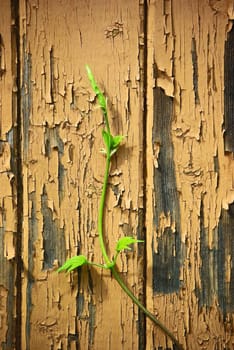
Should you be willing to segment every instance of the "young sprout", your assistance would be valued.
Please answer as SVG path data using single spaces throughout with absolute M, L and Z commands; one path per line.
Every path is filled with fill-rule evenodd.
M 100 107 L 102 111 L 105 125 L 104 129 L 102 131 L 102 136 L 105 148 L 104 147 L 103 152 L 106 156 L 106 163 L 103 181 L 103 184 L 98 213 L 98 235 L 104 264 L 102 264 L 91 262 L 83 255 L 74 256 L 66 261 L 58 270 L 60 272 L 64 271 L 69 272 L 84 265 L 91 265 L 110 270 L 114 278 L 124 291 L 139 308 L 143 311 L 145 315 L 171 339 L 175 346 L 174 350 L 182 350 L 182 347 L 172 333 L 146 308 L 132 292 L 121 278 L 116 268 L 116 264 L 119 253 L 122 251 L 131 249 L 130 246 L 135 243 L 143 243 L 144 241 L 129 236 L 121 237 L 117 242 L 113 261 L 108 255 L 104 241 L 103 224 L 104 209 L 105 205 L 107 188 L 111 162 L 111 158 L 118 150 L 124 138 L 123 134 L 114 136 L 111 134 L 108 116 L 107 105 L 105 97 L 99 88 L 88 65 L 86 65 L 87 74 L 92 88 L 97 98 Z

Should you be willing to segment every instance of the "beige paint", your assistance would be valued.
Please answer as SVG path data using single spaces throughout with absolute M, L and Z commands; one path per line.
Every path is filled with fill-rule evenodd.
M 91 291 L 87 268 L 83 269 L 79 290 L 79 303 L 83 302 L 83 310 L 76 314 L 77 280 L 77 274 L 57 274 L 56 269 L 63 261 L 53 260 L 53 268 L 43 270 L 43 233 L 42 197 L 44 187 L 48 197 L 47 206 L 53 218 L 53 224 L 65 231 L 65 245 L 59 248 L 67 258 L 77 253 L 77 248 L 90 259 L 101 263 L 101 259 L 97 231 L 97 213 L 104 168 L 104 158 L 98 150 L 102 147 L 101 132 L 103 127 L 101 113 L 94 101 L 94 95 L 90 88 L 85 69 L 85 63 L 89 64 L 99 84 L 107 92 L 112 132 L 126 135 L 126 140 L 118 156 L 113 158 L 110 181 L 113 190 L 108 190 L 108 202 L 106 210 L 106 227 L 108 234 L 107 244 L 112 255 L 117 239 L 124 234 L 136 235 L 138 223 L 138 209 L 141 205 L 141 174 L 139 149 L 141 144 L 141 69 L 139 39 L 141 35 L 139 5 L 131 1 L 59 1 L 29 1 L 25 8 L 21 7 L 22 27 L 26 42 L 26 47 L 22 55 L 30 56 L 32 68 L 30 80 L 32 89 L 29 130 L 23 130 L 28 136 L 29 149 L 24 149 L 24 246 L 23 255 L 25 269 L 23 283 L 23 331 L 30 328 L 30 336 L 23 338 L 22 348 L 35 349 L 54 347 L 53 349 L 67 348 L 70 334 L 70 347 L 75 349 L 75 336 L 78 331 L 78 341 L 80 349 L 136 349 L 138 340 L 137 331 L 137 310 L 121 291 L 108 272 L 92 269 L 90 273 L 93 286 Z M 137 273 L 137 260 L 134 253 L 120 256 L 119 267 L 135 292 L 138 293 L 139 277 Z M 33 207 L 35 211 L 37 224 L 36 236 L 33 246 L 33 252 L 29 250 L 30 222 Z M 60 164 L 64 168 L 63 193 L 59 193 L 58 170 Z M 58 135 L 50 140 L 50 153 L 48 158 L 45 138 L 53 133 Z M 27 297 L 29 272 L 34 281 Z M 63 146 L 63 151 L 58 149 L 58 137 Z M 90 328 L 89 321 L 92 311 L 94 317 Z M 53 73 L 51 74 L 51 57 L 53 53 Z M 116 197 L 113 192 L 114 188 L 119 190 Z M 28 259 L 33 256 L 33 265 Z
M 0 306 L 0 344 L 4 344 L 8 350 L 13 346 L 15 339 L 14 331 L 16 314 L 15 305 L 16 288 L 15 287 L 15 257 L 16 225 L 16 187 L 14 170 L 11 167 L 11 159 L 14 163 L 14 158 L 12 150 L 15 134 L 13 127 L 15 123 L 16 116 L 15 112 L 16 100 L 15 61 L 15 54 L 12 49 L 12 42 L 11 27 L 14 23 L 11 17 L 11 12 L 10 1 L 5 1 L 1 2 L 0 21 L 0 35 L 1 39 L 0 44 L 0 233 Z
M 11 62 L 11 45 L 10 28 L 11 22 L 10 1 L 4 1 L 2 5 L 1 16 L 0 30 L 1 38 L 1 47 L 0 70 L 0 114 L 1 118 L 0 131 L 1 139 L 6 140 L 6 135 L 10 130 L 12 126 L 12 98 L 13 80 Z
M 113 132 L 127 135 L 124 144 L 112 163 L 105 225 L 108 232 L 108 249 L 113 255 L 116 240 L 123 235 L 135 235 L 142 230 L 142 208 L 146 214 L 146 227 L 147 259 L 133 251 L 120 256 L 118 267 L 135 293 L 142 295 L 145 282 L 147 306 L 175 335 L 187 350 L 213 350 L 233 347 L 233 315 L 228 314 L 224 321 L 215 294 L 211 307 L 199 309 L 195 288 L 202 285 L 200 277 L 200 235 L 199 216 L 203 197 L 205 227 L 208 231 L 208 243 L 211 250 L 214 246 L 213 229 L 217 226 L 221 210 L 233 202 L 233 154 L 224 154 L 223 134 L 224 46 L 227 33 L 232 27 L 234 5 L 232 0 L 148 0 L 147 62 L 144 62 L 144 35 L 143 31 L 144 3 L 131 0 L 106 1 L 20 0 L 20 42 L 22 91 L 26 94 L 22 100 L 22 127 L 23 195 L 24 201 L 22 251 L 23 266 L 22 279 L 22 349 L 30 350 L 67 348 L 76 349 L 76 335 L 80 349 L 111 350 L 139 350 L 137 328 L 138 310 L 122 292 L 107 271 L 84 268 L 82 274 L 57 274 L 56 269 L 62 263 L 61 258 L 75 255 L 78 249 L 90 259 L 101 262 L 97 230 L 97 214 L 105 159 L 99 152 L 101 146 L 102 118 L 85 73 L 85 63 L 89 64 L 101 86 L 107 94 Z M 0 273 L 0 342 L 6 342 L 16 314 L 14 302 L 14 267 L 16 228 L 15 174 L 11 168 L 12 142 L 16 140 L 12 127 L 16 127 L 16 94 L 15 48 L 11 46 L 11 21 L 10 1 L 2 0 L 0 15 L 0 32 L 2 39 L 0 63 L 0 226 L 2 234 L 2 251 Z M 153 170 L 158 167 L 161 144 L 152 144 L 153 112 L 153 87 L 159 87 L 174 100 L 174 118 L 171 131 L 181 218 L 181 242 L 186 245 L 184 260 L 180 270 L 181 287 L 180 292 L 162 295 L 152 294 L 152 241 L 157 252 L 157 239 L 166 227 L 176 229 L 170 213 L 161 213 L 159 229 L 153 225 L 153 207 L 157 202 L 153 186 Z M 45 232 L 45 214 L 53 232 L 59 233 L 54 238 L 55 254 L 50 267 L 43 268 L 44 255 L 43 236 Z M 173 345 L 147 320 L 147 337 L 146 350 Z M 196 40 L 199 100 L 195 105 L 191 51 L 192 37 Z M 225 281 L 230 282 L 232 259 L 229 254 L 226 258 Z M 143 111 L 144 104 L 143 79 L 147 73 L 147 111 Z M 147 121 L 147 147 L 143 149 L 143 125 L 145 116 Z M 214 167 L 214 156 L 219 158 L 219 180 Z M 153 75 L 153 67 L 156 63 L 158 71 L 157 80 Z M 143 265 L 146 261 L 147 277 L 143 279 Z M 144 156 L 147 161 L 147 170 L 142 165 Z M 13 302 L 12 308 L 8 308 L 9 296 Z M 64 177 L 59 181 L 58 176 L 63 169 Z M 64 231 L 64 242 L 59 238 Z M 77 315 L 77 298 L 79 302 Z
M 148 126 L 147 170 L 148 176 L 147 209 L 147 220 L 148 250 L 147 264 L 150 268 L 152 263 L 151 238 L 152 233 L 156 238 L 156 228 L 152 226 L 154 189 L 152 184 L 154 166 L 157 166 L 157 158 L 160 151 L 151 144 L 153 113 L 153 88 L 157 86 L 162 88 L 167 96 L 173 96 L 174 106 L 174 119 L 171 132 L 174 148 L 174 159 L 176 166 L 176 178 L 180 201 L 181 229 L 181 242 L 186 244 L 186 254 L 180 274 L 181 283 L 184 287 L 177 293 L 166 295 L 152 295 L 151 282 L 147 286 L 147 295 L 148 307 L 156 312 L 160 320 L 168 326 L 186 349 L 192 350 L 205 349 L 209 350 L 220 349 L 225 346 L 232 348 L 234 339 L 231 327 L 233 323 L 231 314 L 222 322 L 221 312 L 217 304 L 215 294 L 213 304 L 211 308 L 199 310 L 197 297 L 195 295 L 195 283 L 200 286 L 199 260 L 200 232 L 199 221 L 201 198 L 204 197 L 204 224 L 209 233 L 209 245 L 212 250 L 214 242 L 213 229 L 217 226 L 222 208 L 227 209 L 228 204 L 233 202 L 233 164 L 232 154 L 224 154 L 223 133 L 222 129 L 224 109 L 223 101 L 224 81 L 224 45 L 227 31 L 230 26 L 229 20 L 232 16 L 233 10 L 233 1 L 158 1 L 149 1 L 148 40 L 148 92 L 147 96 L 148 112 Z M 199 103 L 195 104 L 193 85 L 193 72 L 191 52 L 192 38 L 196 40 L 198 75 L 198 83 Z M 153 333 L 155 342 L 165 346 L 165 340 L 161 333 L 154 329 L 149 321 L 147 333 L 147 349 L 152 349 Z M 214 159 L 217 155 L 220 167 L 219 178 L 219 187 L 217 176 L 214 167 Z M 159 70 L 159 77 L 156 82 L 152 74 L 152 66 L 155 62 Z M 231 264 L 230 257 L 227 257 L 227 281 Z M 149 272 L 147 278 L 150 282 L 152 278 Z

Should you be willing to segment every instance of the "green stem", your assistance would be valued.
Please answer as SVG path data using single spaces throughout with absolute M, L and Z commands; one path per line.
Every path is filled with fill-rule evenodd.
M 104 260 L 107 266 L 111 264 L 111 261 L 108 256 L 107 253 L 104 241 L 103 234 L 103 219 L 105 202 L 107 186 L 108 184 L 108 180 L 110 168 L 110 156 L 107 152 L 106 163 L 106 167 L 104 175 L 103 185 L 101 197 L 100 202 L 98 217 L 98 234 L 99 238 L 100 246 Z
M 89 261 L 86 262 L 89 264 L 89 265 L 98 267 L 104 269 L 102 268 L 106 268 L 104 265 L 97 263 Z
M 104 241 L 103 232 L 103 221 L 105 202 L 109 175 L 110 167 L 110 153 L 108 149 L 107 151 L 106 166 L 104 176 L 102 192 L 100 202 L 98 217 L 98 228 L 99 240 L 102 253 L 106 266 L 110 268 L 113 276 L 120 286 L 124 291 L 131 299 L 145 314 L 148 318 L 168 336 L 176 346 L 178 350 L 182 350 L 181 346 L 173 334 L 157 319 L 154 316 L 139 300 L 131 291 L 123 281 L 115 268 L 115 266 L 117 255 L 116 256 L 113 263 L 109 258 L 106 249 Z
M 98 233 L 100 245 L 101 250 L 105 264 L 104 267 L 100 264 L 93 263 L 93 265 L 110 269 L 113 276 L 123 290 L 139 308 L 143 311 L 145 315 L 169 337 L 173 342 L 176 346 L 178 350 L 182 350 L 181 346 L 175 337 L 160 321 L 155 318 L 153 314 L 149 312 L 146 308 L 135 296 L 127 286 L 121 278 L 116 269 L 115 266 L 118 253 L 115 256 L 113 262 L 108 256 L 103 235 L 103 220 L 105 204 L 107 188 L 111 162 L 111 152 L 113 151 L 111 143 L 106 142 L 106 166 L 104 175 L 103 186 L 100 201 L 98 216 Z M 98 94 L 99 102 L 103 112 L 106 127 L 106 131 L 110 138 L 112 137 L 110 131 L 108 116 L 106 106 L 103 102 L 104 97 L 97 86 L 95 81 L 89 68 L 88 67 L 88 72 L 89 78 L 91 82 L 95 92 Z
M 157 319 L 154 316 L 139 300 L 131 291 L 123 281 L 114 266 L 111 268 L 112 274 L 113 276 L 120 286 L 124 291 L 139 308 L 140 309 L 144 312 L 147 317 L 159 328 L 169 337 L 176 346 L 178 350 L 183 350 L 182 346 L 180 345 L 178 341 L 172 333 Z

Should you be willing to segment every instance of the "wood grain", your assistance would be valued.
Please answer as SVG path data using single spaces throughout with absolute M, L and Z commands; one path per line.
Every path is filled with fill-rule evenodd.
M 173 344 L 141 314 L 106 271 L 85 267 L 71 274 L 58 274 L 57 269 L 67 258 L 82 253 L 94 262 L 102 263 L 97 232 L 97 215 L 105 163 L 104 156 L 99 152 L 102 147 L 103 118 L 86 75 L 85 64 L 89 64 L 97 81 L 107 97 L 112 133 L 126 135 L 124 143 L 112 162 L 105 216 L 106 242 L 110 256 L 114 255 L 115 243 L 124 234 L 144 239 L 145 243 L 120 256 L 118 268 L 131 289 L 146 303 L 149 310 L 175 334 L 185 350 L 228 350 L 233 348 L 234 277 L 233 262 L 234 251 L 233 236 L 234 229 L 233 144 L 233 73 L 233 30 L 234 8 L 232 0 L 139 0 L 104 0 L 30 0 L 18 1 L 2 0 L 0 15 L 0 284 L 0 348 L 10 350 L 70 349 L 89 350 L 173 350 Z
M 147 290 L 148 305 L 171 330 L 185 348 L 190 350 L 205 349 L 231 349 L 233 345 L 233 269 L 231 261 L 233 256 L 233 210 L 233 155 L 225 152 L 223 129 L 224 117 L 224 52 L 227 33 L 232 27 L 233 3 L 228 1 L 168 1 L 152 1 L 149 5 L 148 34 L 148 114 L 147 121 L 148 141 L 147 168 L 148 178 L 147 209 L 147 261 L 148 265 Z M 152 325 L 148 324 L 147 337 L 147 349 L 173 348 L 157 330 L 153 330 Z
M 26 25 L 23 37 L 24 89 L 27 93 L 23 102 L 23 132 L 25 225 L 23 251 L 25 271 L 23 308 L 24 312 L 23 329 L 27 331 L 23 348 L 33 350 L 42 348 L 97 349 L 137 349 L 139 340 L 137 330 L 138 311 L 119 289 L 107 271 L 85 268 L 71 275 L 59 274 L 55 271 L 68 257 L 80 253 L 97 262 L 101 262 L 97 230 L 97 213 L 101 189 L 105 160 L 99 151 L 102 146 L 101 133 L 103 126 L 101 111 L 96 108 L 95 97 L 90 88 L 84 65 L 89 64 L 97 81 L 107 95 L 113 133 L 126 135 L 126 140 L 118 156 L 113 158 L 105 216 L 108 250 L 113 256 L 116 240 L 123 235 L 137 235 L 139 228 L 139 210 L 142 206 L 142 181 L 140 160 L 142 112 L 141 108 L 142 90 L 140 53 L 141 21 L 139 4 L 131 1 L 40 1 L 28 1 L 25 10 Z M 119 268 L 136 294 L 140 288 L 140 266 L 137 274 L 137 256 L 136 251 L 120 257 Z

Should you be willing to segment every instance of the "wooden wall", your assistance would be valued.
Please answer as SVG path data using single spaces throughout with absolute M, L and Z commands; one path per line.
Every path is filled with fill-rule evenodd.
M 232 350 L 234 345 L 234 159 L 234 32 L 233 28 L 234 10 L 233 0 L 55 0 L 1 0 L 0 19 L 0 286 L 0 348 L 6 350 L 76 350 L 173 350 L 173 344 L 141 314 L 106 271 L 84 268 L 72 274 L 59 274 L 55 271 L 67 258 L 77 254 L 87 255 L 90 260 L 101 261 L 97 229 L 97 213 L 101 190 L 105 160 L 99 150 L 102 146 L 101 133 L 103 121 L 85 72 L 85 64 L 89 64 L 99 84 L 107 96 L 113 133 L 126 135 L 126 139 L 117 156 L 113 157 L 105 217 L 106 239 L 109 253 L 113 255 L 116 240 L 125 234 L 141 238 L 146 241 L 120 257 L 118 267 L 129 286 L 147 306 L 175 335 L 185 350 Z

